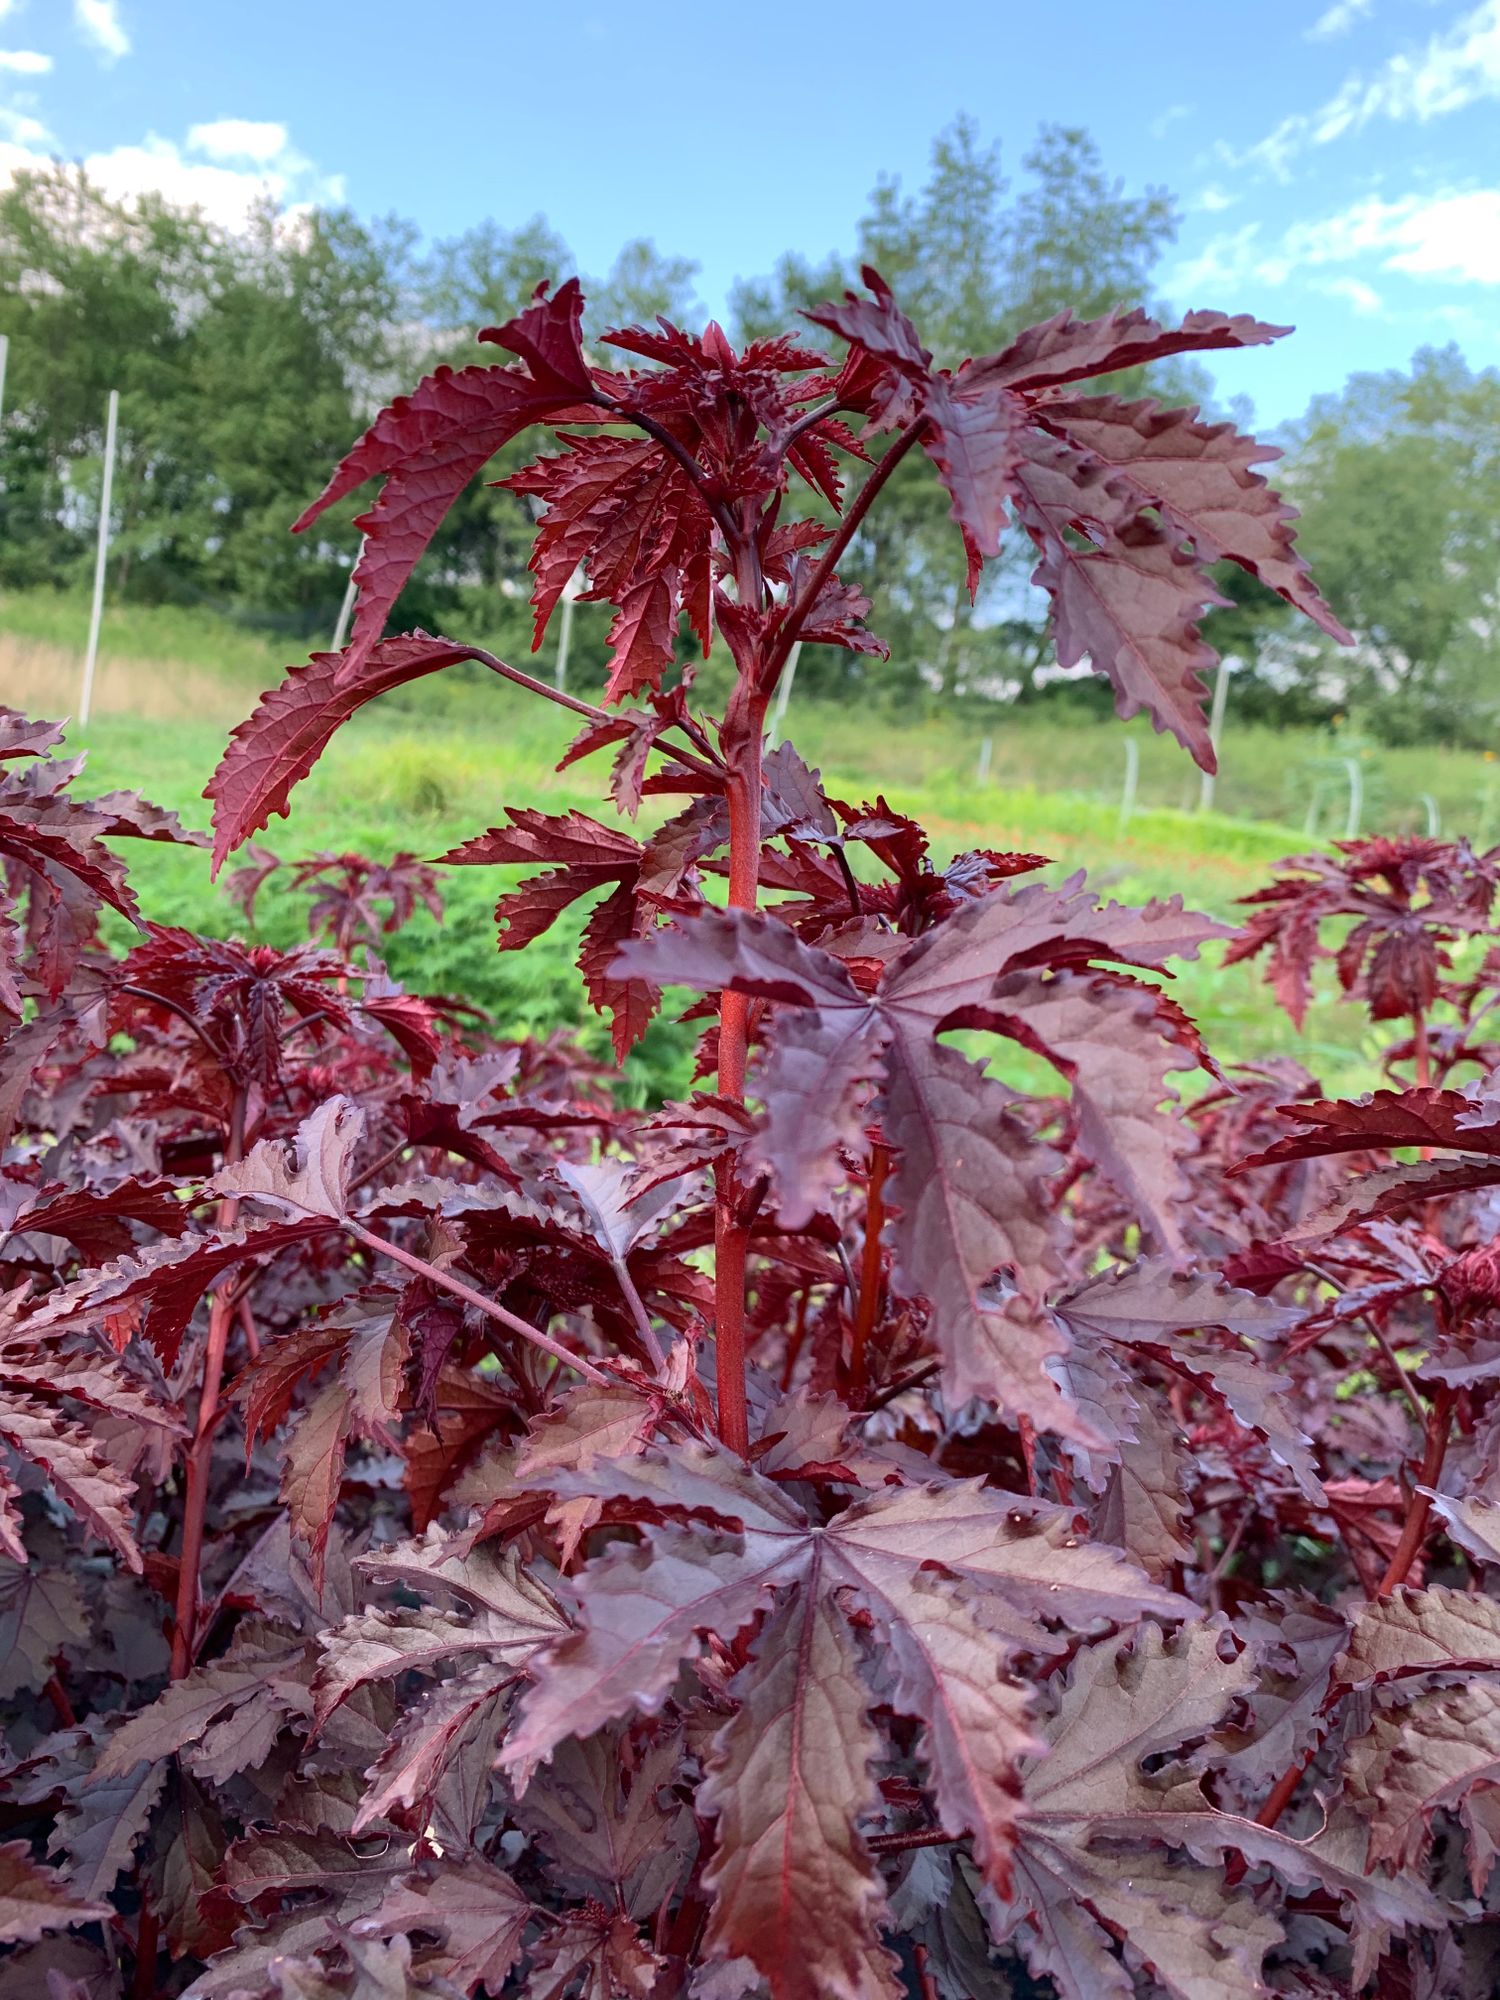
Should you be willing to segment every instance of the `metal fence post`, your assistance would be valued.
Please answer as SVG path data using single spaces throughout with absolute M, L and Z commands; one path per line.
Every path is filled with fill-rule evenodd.
M 1124 834 L 1135 807 L 1139 770 L 1139 746 L 1134 737 L 1126 737 L 1125 742 L 1125 771 L 1120 804 L 1118 823 L 1118 832 Z
M 1349 782 L 1349 800 L 1344 835 L 1344 839 L 1353 840 L 1358 837 L 1363 803 L 1363 782 L 1358 760 L 1352 757 L 1343 759 Z
M 119 391 L 112 390 L 109 394 L 97 548 L 89 633 L 84 665 L 78 717 L 80 728 L 87 727 L 91 710 L 101 624 L 111 521 L 112 486 L 117 437 Z
M 774 748 L 779 740 L 802 648 L 802 642 L 799 638 L 791 647 L 779 681 L 769 721 L 767 736 L 768 746 Z
M 1230 658 L 1222 655 L 1219 659 L 1212 700 L 1209 727 L 1210 742 L 1216 754 L 1220 743 L 1225 716 L 1230 668 Z M 1209 810 L 1213 807 L 1216 785 L 1216 774 L 1203 771 L 1200 783 L 1199 810 Z

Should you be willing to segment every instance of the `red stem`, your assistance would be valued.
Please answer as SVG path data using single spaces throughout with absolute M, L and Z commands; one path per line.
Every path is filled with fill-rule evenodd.
M 901 433 L 861 487 L 796 600 L 788 605 L 765 663 L 763 685 L 769 695 L 813 604 L 832 574 L 884 484 L 920 436 L 927 420 L 920 418 Z
M 749 1447 L 746 1375 L 745 1284 L 750 1225 L 740 1219 L 740 1195 L 732 1159 L 725 1158 L 716 1170 L 715 1326 L 719 1435 L 728 1448 L 744 1456 Z M 763 734 L 766 696 L 750 696 L 743 730 L 737 732 L 731 763 L 728 797 L 730 828 L 728 905 L 732 908 L 755 910 L 758 897 Z M 750 1001 L 740 993 L 724 992 L 720 1001 L 718 1088 L 732 1102 L 744 1102 Z
M 1415 1492 L 1400 1539 L 1374 1594 L 1378 1599 L 1387 1596 L 1405 1581 L 1425 1541 L 1432 1508 L 1429 1493 Z M 1448 1446 L 1456 1391 L 1445 1385 L 1438 1389 L 1428 1414 L 1426 1441 L 1417 1487 L 1432 1489 L 1441 1473 Z M 1294 1797 L 1315 1753 L 1315 1745 L 1281 1775 L 1256 1817 L 1256 1823 L 1269 1829 L 1275 1826 Z M 1230 1873 L 1231 1884 L 1243 1875 L 1244 1865 L 1241 1860 L 1237 1873 Z
M 1412 1014 L 1415 1073 L 1417 1087 L 1426 1088 L 1431 1085 L 1431 1062 L 1429 1036 L 1425 1016 L 1420 1009 Z
M 51 1704 L 61 1726 L 65 1728 L 76 1726 L 77 1717 L 70 1699 L 58 1673 L 54 1671 L 45 1684 L 43 1691 Z
M 922 2000 L 939 2000 L 939 1990 L 928 1961 L 928 1953 L 922 1945 L 916 1945 L 913 1954 L 919 1981 Z
M 154 1910 L 143 1901 L 138 1920 L 136 1943 L 136 1957 L 133 1984 L 133 2000 L 157 2000 L 158 1990 L 156 1975 L 159 1934 L 159 1921 Z
M 345 1217 L 339 1225 L 372 1252 L 390 1258 L 441 1289 L 445 1289 L 507 1329 L 598 1384 L 606 1384 L 608 1378 L 587 1359 L 483 1295 L 467 1283 L 350 1219 Z
M 873 1146 L 868 1180 L 865 1226 L 857 1309 L 854 1323 L 850 1367 L 850 1394 L 852 1407 L 862 1407 L 868 1380 L 868 1347 L 878 1314 L 881 1292 L 881 1235 L 884 1221 L 883 1188 L 890 1165 L 890 1150 L 878 1140 Z
M 967 1833 L 953 1834 L 938 1827 L 914 1832 L 872 1836 L 865 1842 L 870 1852 L 879 1854 L 904 1852 L 927 1847 L 955 1844 L 968 1837 Z
M 1426 1446 L 1417 1485 L 1430 1491 L 1419 1490 L 1414 1494 L 1401 1537 L 1376 1590 L 1377 1597 L 1385 1597 L 1404 1582 L 1424 1543 L 1432 1507 L 1430 1492 L 1441 1473 L 1450 1438 L 1451 1420 L 1457 1392 L 1452 1386 L 1444 1385 L 1437 1390 L 1429 1413 Z
M 238 1307 L 226 1278 L 212 1300 L 195 1432 L 187 1457 L 183 1531 L 173 1629 L 170 1673 L 175 1681 L 190 1672 L 196 1653 L 199 1586 L 214 1433 L 229 1331 Z M 225 1165 L 238 1164 L 244 1153 L 246 1091 L 235 1086 L 224 1156 Z M 236 1198 L 226 1196 L 218 1206 L 216 1225 L 221 1232 L 232 1228 L 239 1208 Z
M 462 657 L 473 659 L 493 672 L 532 693 L 538 694 L 596 723 L 617 721 L 618 715 L 574 696 L 507 663 L 480 646 L 464 647 Z M 690 752 L 655 738 L 652 747 L 700 775 L 716 781 L 718 776 L 711 766 Z
M 783 1395 L 789 1390 L 794 1372 L 805 1340 L 808 1322 L 810 1295 L 805 1287 L 799 1293 L 793 1332 L 787 1346 L 779 1385 Z

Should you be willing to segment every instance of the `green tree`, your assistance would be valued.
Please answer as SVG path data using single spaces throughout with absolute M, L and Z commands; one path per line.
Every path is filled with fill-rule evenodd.
M 860 263 L 875 264 L 923 330 L 940 363 L 997 350 L 1023 327 L 1067 307 L 1085 316 L 1150 301 L 1152 270 L 1176 229 L 1175 205 L 1162 189 L 1133 194 L 1107 175 L 1094 140 L 1078 128 L 1046 127 L 1021 162 L 1022 184 L 1014 189 L 1002 170 L 1000 147 L 982 143 L 975 122 L 962 118 L 936 139 L 926 183 L 911 194 L 890 178 L 879 181 L 858 230 L 857 257 L 785 258 L 772 278 L 740 283 L 733 294 L 735 324 L 742 337 L 770 334 L 793 322 L 797 311 L 852 285 Z M 1035 554 L 1018 530 L 970 604 L 962 552 L 947 515 L 948 501 L 928 467 L 912 458 L 899 467 L 884 497 L 878 525 L 859 539 L 846 570 L 873 598 L 873 626 L 892 644 L 892 666 L 881 670 L 881 682 L 907 699 L 920 691 L 1012 697 L 1031 692 L 1052 654 L 1028 580 Z M 869 671 L 855 656 L 819 649 L 808 657 L 809 681 L 826 691 Z M 1176 400 L 1190 381 L 1180 370 L 1175 378 L 1160 374 L 1153 387 Z
M 389 330 L 397 320 L 399 229 L 368 230 L 345 210 L 290 219 L 267 207 L 237 236 L 154 198 L 114 204 L 74 168 L 21 176 L 0 198 L 0 288 L 13 357 L 0 495 L 0 578 L 11 583 L 78 583 L 88 574 L 97 519 L 99 465 L 108 390 L 120 391 L 120 431 L 114 497 L 113 587 L 141 599 L 212 600 L 307 628 L 333 617 L 356 538 L 346 513 L 331 533 L 298 542 L 286 530 L 359 428 L 362 410 L 391 367 Z
M 81 581 L 97 513 L 97 486 L 108 392 L 121 393 L 122 431 L 118 487 L 126 507 L 152 474 L 148 437 L 153 414 L 179 381 L 185 329 L 175 298 L 199 295 L 198 273 L 217 251 L 209 230 L 158 200 L 142 201 L 127 218 L 74 170 L 58 169 L 20 175 L 0 196 L 0 325 L 10 338 L 4 454 L 0 456 L 0 576 L 12 584 Z
M 1418 351 L 1409 371 L 1354 375 L 1340 394 L 1317 398 L 1298 429 L 1287 486 L 1304 514 L 1298 536 L 1325 593 L 1358 640 L 1352 651 L 1320 646 L 1288 659 L 1287 675 L 1318 686 L 1332 704 L 1359 711 L 1367 725 L 1388 739 L 1439 738 L 1489 747 L 1500 729 L 1500 370 L 1471 371 L 1455 346 Z

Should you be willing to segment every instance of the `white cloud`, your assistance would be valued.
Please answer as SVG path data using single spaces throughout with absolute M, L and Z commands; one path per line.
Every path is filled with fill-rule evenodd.
M 1318 111 L 1286 117 L 1269 135 L 1238 158 L 1238 163 L 1255 162 L 1284 178 L 1292 158 L 1308 147 L 1328 144 L 1378 118 L 1423 124 L 1489 98 L 1500 98 L 1500 0 L 1485 0 L 1446 31 L 1432 37 L 1423 51 L 1394 55 L 1371 77 L 1352 75 Z
M 53 67 L 52 56 L 29 50 L 0 51 L 0 71 L 12 74 L 32 76 L 47 74 Z
M 1448 195 L 1431 201 L 1391 205 L 1389 240 L 1397 247 L 1386 261 L 1386 268 L 1413 275 L 1445 277 L 1461 281 L 1500 285 L 1500 192 L 1500 188 Z
M 1162 138 L 1173 124 L 1191 115 L 1192 107 L 1181 103 L 1170 106 L 1152 120 L 1148 128 L 1151 135 L 1156 138 Z
M 42 121 L 18 105 L 0 107 L 0 136 L 19 148 L 33 148 L 48 144 L 52 138 L 50 131 Z
M 276 122 L 229 118 L 191 126 L 187 136 L 187 149 L 221 162 L 248 161 L 266 166 L 288 153 L 288 134 L 285 126 Z
M 1172 290 L 1199 295 L 1206 287 L 1254 282 L 1272 287 L 1325 267 L 1364 262 L 1369 269 L 1458 284 L 1500 285 L 1500 187 L 1413 194 L 1391 202 L 1372 195 L 1331 216 L 1290 226 L 1277 241 L 1267 244 L 1257 223 L 1214 240 L 1174 275 Z M 1367 281 L 1353 278 L 1322 281 L 1324 291 L 1335 287 L 1361 310 L 1374 308 L 1361 301 L 1373 288 Z
M 174 204 L 200 208 L 209 220 L 231 230 L 241 227 L 252 209 L 267 198 L 287 208 L 342 198 L 342 180 L 318 174 L 302 156 L 287 148 L 276 159 L 245 167 L 188 157 L 176 143 L 151 133 L 144 142 L 89 156 L 82 162 L 90 178 L 116 199 L 132 199 L 156 191 Z
M 130 53 L 131 42 L 119 16 L 119 0 L 74 0 L 74 15 L 76 27 L 108 64 Z
M 1192 207 L 1197 210 L 1212 213 L 1219 213 L 1235 205 L 1239 198 L 1214 183 L 1202 188 L 1192 201 Z
M 1336 0 L 1306 31 L 1305 38 L 1311 40 L 1334 39 L 1348 32 L 1357 21 L 1372 11 L 1374 0 Z
M 1345 299 L 1360 316 L 1371 316 L 1381 313 L 1384 303 L 1381 294 L 1365 281 L 1349 276 L 1333 277 L 1321 283 L 1320 289 L 1329 296 Z
M 1213 239 L 1195 256 L 1184 261 L 1170 276 L 1167 287 L 1175 295 L 1181 295 L 1196 301 L 1207 288 L 1240 283 L 1254 272 L 1261 225 L 1249 222 L 1233 232 Z
M 176 205 L 199 208 L 210 222 L 232 231 L 243 228 L 252 210 L 268 200 L 295 214 L 315 206 L 344 200 L 343 177 L 325 174 L 290 142 L 285 126 L 268 121 L 224 120 L 192 127 L 183 144 L 151 131 L 142 141 L 88 154 L 78 162 L 91 181 L 114 200 L 129 201 L 154 192 Z M 61 149 L 40 121 L 15 108 L 0 108 L 0 186 L 22 171 L 46 168 Z

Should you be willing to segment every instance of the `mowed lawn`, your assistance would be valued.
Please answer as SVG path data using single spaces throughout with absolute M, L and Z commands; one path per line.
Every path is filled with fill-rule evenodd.
M 924 821 L 940 858 L 977 844 L 1043 854 L 1054 882 L 1082 868 L 1103 896 L 1127 902 L 1179 893 L 1188 904 L 1232 923 L 1237 900 L 1266 881 L 1273 861 L 1309 845 L 1302 829 L 1214 813 L 1146 806 L 1121 830 L 1117 786 L 1089 789 L 1088 772 L 1104 757 L 1120 761 L 1123 731 L 1109 724 L 1020 728 L 1030 757 L 1000 756 L 1001 716 L 991 768 L 1010 777 L 981 783 L 974 767 L 976 733 L 941 717 L 908 725 L 815 703 L 793 701 L 789 734 L 835 795 L 857 802 L 880 795 Z M 374 704 L 350 724 L 258 843 L 290 861 L 321 850 L 434 856 L 500 819 L 509 804 L 612 815 L 599 796 L 607 758 L 560 773 L 554 767 L 574 732 L 563 712 L 466 666 Z M 93 720 L 86 734 L 71 730 L 67 747 L 89 753 L 84 789 L 138 788 L 201 828 L 209 818 L 202 792 L 233 725 L 252 709 L 258 690 L 303 651 L 188 614 L 129 611 L 107 630 Z M 503 1032 L 541 1031 L 575 1022 L 602 1054 L 607 1038 L 582 1001 L 569 961 L 576 919 L 518 955 L 496 952 L 490 907 L 509 870 L 451 870 L 443 926 L 423 915 L 389 946 L 391 971 L 412 984 L 459 994 L 487 1007 Z M 1173 986 L 1224 1065 L 1293 1054 L 1340 1093 L 1374 1084 L 1373 1049 L 1355 1011 L 1326 996 L 1315 1003 L 1300 1038 L 1274 1006 L 1255 968 L 1222 969 L 1218 946 L 1181 968 Z M 45 600 L 0 599 L 0 700 L 38 715 L 64 715 L 76 707 L 78 652 Z M 145 916 L 221 933 L 245 928 L 239 912 L 210 881 L 204 854 L 138 844 L 128 856 Z M 629 1066 L 633 1095 L 685 1088 L 687 1034 L 663 1022 Z M 282 945 L 299 935 L 299 910 L 274 881 L 257 913 L 257 934 Z M 1196 792 L 1196 773 L 1173 744 L 1152 744 L 1179 763 L 1181 782 Z M 665 816 L 648 804 L 643 823 Z

